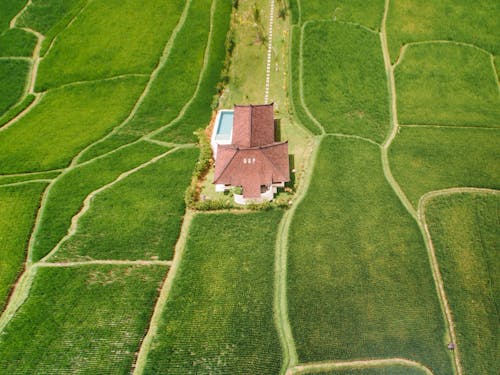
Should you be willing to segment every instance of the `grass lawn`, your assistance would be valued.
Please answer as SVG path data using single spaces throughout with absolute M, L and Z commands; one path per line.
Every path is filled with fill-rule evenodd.
M 409 46 L 400 64 L 395 71 L 395 77 L 397 92 L 399 119 L 400 124 L 427 124 L 485 126 L 500 126 L 500 98 L 498 86 L 489 55 L 474 48 L 447 43 L 435 43 Z
M 500 55 L 499 32 L 500 2 L 493 0 L 478 0 L 472 2 L 468 0 L 443 0 L 439 1 L 431 0 L 399 0 L 390 2 L 387 24 L 388 41 L 391 58 L 394 62 L 399 54 L 400 47 L 409 42 L 428 40 L 450 40 L 474 44 L 496 55 Z
M 384 12 L 384 0 L 373 0 L 369 1 L 359 0 L 339 0 L 333 1 L 311 0 L 291 0 L 290 3 L 292 10 L 298 20 L 299 12 L 302 23 L 311 20 L 334 20 L 357 23 L 375 30 L 379 30 L 381 25 L 382 19 Z
M 486 187 L 499 189 L 500 185 L 500 170 L 498 164 L 500 153 L 498 147 L 500 143 L 500 131 L 493 129 L 478 129 L 403 127 L 391 146 L 389 156 L 392 171 L 394 176 L 416 209 L 420 196 L 430 191 L 454 187 Z
M 443 278 L 446 292 L 453 313 L 464 374 L 492 374 L 499 371 L 500 356 L 499 347 L 500 328 L 499 324 L 500 286 L 498 275 L 500 274 L 500 260 L 498 253 L 500 238 L 498 229 L 500 225 L 500 195 L 466 194 L 454 194 L 456 195 L 433 198 L 427 205 L 426 217 Z
M 166 43 L 181 14 L 185 1 L 177 0 L 161 0 L 153 2 L 138 2 L 134 0 L 108 0 L 106 1 L 92 1 L 72 24 L 59 35 L 53 47 L 40 64 L 36 88 L 40 91 L 66 83 L 75 81 L 100 79 L 127 73 L 141 73 L 150 74 L 156 65 Z
M 386 76 L 383 61 L 379 35 L 356 26 L 334 22 L 314 22 L 306 25 L 303 30 L 303 90 L 306 104 L 314 116 L 323 126 L 326 132 L 359 135 L 381 143 L 386 136 L 389 126 L 389 108 Z
M 89 164 L 77 167 L 60 178 L 51 189 L 46 202 L 40 225 L 34 244 L 33 256 L 34 260 L 39 260 L 48 253 L 67 232 L 71 222 L 71 218 L 79 211 L 87 195 L 104 185 L 113 181 L 122 173 L 135 167 L 166 151 L 163 147 L 144 142 L 142 142 L 116 152 Z
M 130 373 L 135 353 L 139 348 L 140 342 L 147 328 L 154 304 L 158 294 L 158 289 L 167 271 L 166 267 L 156 266 L 139 267 L 121 266 L 82 266 L 84 267 L 44 268 L 39 269 L 27 300 L 7 326 L 0 338 L 0 367 L 5 374 L 121 374 Z
M 0 60 L 0 116 L 2 116 L 8 109 L 19 101 L 23 95 L 29 70 L 29 62 L 22 60 Z
M 77 233 L 63 244 L 52 260 L 56 261 L 77 260 L 84 258 L 103 259 L 172 259 L 173 249 L 178 237 L 185 207 L 184 202 L 184 192 L 191 180 L 192 170 L 197 159 L 198 149 L 191 149 L 182 149 L 131 175 L 95 197 L 92 202 L 90 210 L 81 218 Z
M 395 365 L 393 366 L 380 367 L 376 367 L 361 369 L 357 369 L 335 370 L 323 372 L 310 372 L 306 374 L 325 375 L 424 375 L 428 374 L 424 371 L 413 367 Z
M 172 374 L 277 374 L 281 366 L 281 349 L 273 321 L 273 286 L 274 250 L 276 229 L 282 216 L 281 210 L 246 214 L 199 214 L 194 219 L 188 236 L 186 248 L 180 267 L 168 299 L 157 334 L 154 339 L 147 361 L 145 374 L 167 373 Z
M 6 31 L 2 34 L 0 32 L 0 56 L 5 57 L 9 57 L 13 56 L 18 57 L 31 57 L 37 40 L 36 36 L 31 33 L 15 28 L 17 29 L 10 29 Z
M 451 363 L 446 350 L 444 321 L 436 291 L 423 239 L 418 227 L 383 177 L 379 147 L 364 141 L 326 136 L 321 144 L 310 187 L 304 199 L 297 208 L 290 228 L 289 243 L 288 285 L 289 315 L 300 361 L 343 360 L 402 357 L 419 362 L 432 369 L 435 375 L 451 374 Z
M 12 173 L 42 171 L 66 166 L 76 154 L 87 145 L 100 138 L 125 119 L 145 84 L 145 77 L 130 77 L 108 81 L 70 86 L 47 92 L 35 108 L 9 128 L 0 133 L 0 149 L 4 152 L 0 153 L 0 173 Z
M 25 258 L 25 252 L 39 203 L 41 194 L 46 185 L 43 183 L 32 183 L 13 187 L 0 187 L 0 311 L 3 311 L 6 298 L 11 287 L 22 269 Z

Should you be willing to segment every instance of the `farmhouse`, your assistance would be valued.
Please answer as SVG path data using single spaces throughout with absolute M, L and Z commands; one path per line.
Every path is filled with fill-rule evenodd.
M 249 201 L 256 202 L 271 201 L 278 187 L 282 187 L 290 180 L 288 152 L 288 142 L 275 142 L 274 107 L 271 103 L 266 105 L 235 105 L 234 111 L 225 110 L 221 111 L 217 115 L 211 142 L 215 160 L 215 169 L 214 182 L 217 191 L 223 191 L 235 187 L 241 187 L 243 194 L 235 194 L 235 202 L 245 204 Z

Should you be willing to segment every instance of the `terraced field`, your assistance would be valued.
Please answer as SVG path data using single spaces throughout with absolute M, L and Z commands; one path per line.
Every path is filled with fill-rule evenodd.
M 491 1 L 335 0 L 256 0 L 252 2 L 220 0 L 64 0 L 0 0 L 0 349 L 0 374 L 85 373 L 112 374 L 163 374 L 486 375 L 499 373 L 498 233 L 500 90 L 498 71 L 500 5 Z M 294 182 L 288 209 L 229 210 L 206 213 L 186 209 L 184 197 L 200 152 L 193 131 L 208 126 L 214 107 L 258 102 L 274 101 L 281 136 L 289 140 Z

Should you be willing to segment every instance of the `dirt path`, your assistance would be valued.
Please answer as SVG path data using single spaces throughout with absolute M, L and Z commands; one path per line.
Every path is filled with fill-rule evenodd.
M 151 266 L 160 265 L 171 266 L 173 261 L 153 260 L 88 260 L 86 261 L 55 262 L 51 263 L 41 261 L 37 263 L 37 267 L 78 267 L 92 265 L 113 265 L 140 266 Z

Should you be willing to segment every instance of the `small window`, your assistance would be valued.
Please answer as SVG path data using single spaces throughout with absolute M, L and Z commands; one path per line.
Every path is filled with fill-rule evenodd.
M 252 160 L 252 163 L 255 163 L 256 159 L 254 157 Z
M 247 163 L 247 159 L 245 158 L 243 158 L 243 163 L 246 164 Z

